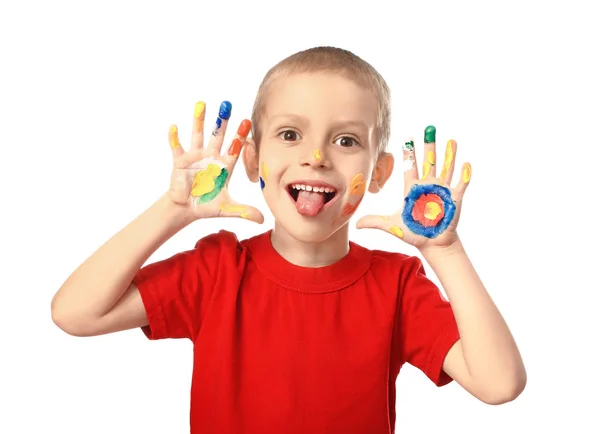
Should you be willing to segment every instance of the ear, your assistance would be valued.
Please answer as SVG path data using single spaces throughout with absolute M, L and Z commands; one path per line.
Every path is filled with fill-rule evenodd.
M 250 181 L 255 183 L 259 181 L 259 172 L 258 153 L 255 141 L 251 138 L 247 138 L 246 143 L 244 147 L 242 152 L 243 162 L 245 167 L 246 173 Z
M 394 158 L 392 154 L 384 152 L 380 154 L 377 161 L 371 177 L 371 181 L 369 185 L 369 192 L 376 193 L 380 191 L 390 177 L 392 173 L 394 166 Z

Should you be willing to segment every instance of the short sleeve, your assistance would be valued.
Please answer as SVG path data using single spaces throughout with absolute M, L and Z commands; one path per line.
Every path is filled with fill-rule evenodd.
M 422 371 L 436 386 L 442 386 L 451 382 L 452 378 L 443 371 L 444 360 L 450 349 L 460 338 L 455 318 L 449 302 L 444 299 L 439 289 L 426 275 L 421 260 L 416 257 L 408 257 L 401 277 L 398 322 L 402 360 L 407 362 Z
M 141 329 L 150 340 L 186 338 L 194 340 L 200 327 L 204 311 L 209 301 L 219 274 L 226 272 L 231 260 L 227 250 L 234 252 L 237 240 L 233 234 L 224 231 L 204 237 L 197 242 L 194 249 L 176 254 L 169 258 L 144 266 L 134 277 L 133 282 L 139 290 L 149 324 Z

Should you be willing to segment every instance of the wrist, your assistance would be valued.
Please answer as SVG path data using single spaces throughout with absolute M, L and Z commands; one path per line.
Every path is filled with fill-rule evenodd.
M 191 211 L 190 213 L 190 208 L 188 204 L 180 204 L 173 201 L 169 192 L 165 192 L 159 199 L 156 204 L 160 210 L 161 217 L 164 221 L 172 223 L 176 230 L 182 229 L 192 223 L 197 219 Z
M 447 245 L 441 246 L 426 246 L 419 249 L 420 253 L 427 261 L 434 260 L 438 258 L 446 258 L 454 256 L 458 254 L 465 254 L 465 250 L 461 240 L 457 237 L 453 242 Z

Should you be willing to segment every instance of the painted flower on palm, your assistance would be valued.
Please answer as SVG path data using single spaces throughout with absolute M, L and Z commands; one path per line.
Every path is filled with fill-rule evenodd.
M 451 193 L 449 189 L 443 186 L 435 184 L 419 185 L 418 184 L 413 186 L 405 199 L 405 205 L 402 216 L 405 224 L 415 234 L 429 238 L 435 238 L 447 229 L 453 219 L 456 209 L 456 205 L 452 199 Z

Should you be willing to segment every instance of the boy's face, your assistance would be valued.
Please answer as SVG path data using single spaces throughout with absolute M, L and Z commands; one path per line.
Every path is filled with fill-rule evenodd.
M 378 158 L 376 129 L 378 102 L 375 96 L 352 81 L 336 74 L 310 73 L 277 78 L 270 86 L 264 114 L 260 124 L 261 143 L 247 145 L 244 157 L 247 172 L 251 180 L 260 182 L 265 199 L 277 222 L 296 239 L 312 242 L 322 241 L 347 223 L 356 210 L 367 189 L 375 193 L 389 177 L 393 163 L 392 155 L 384 154 Z

